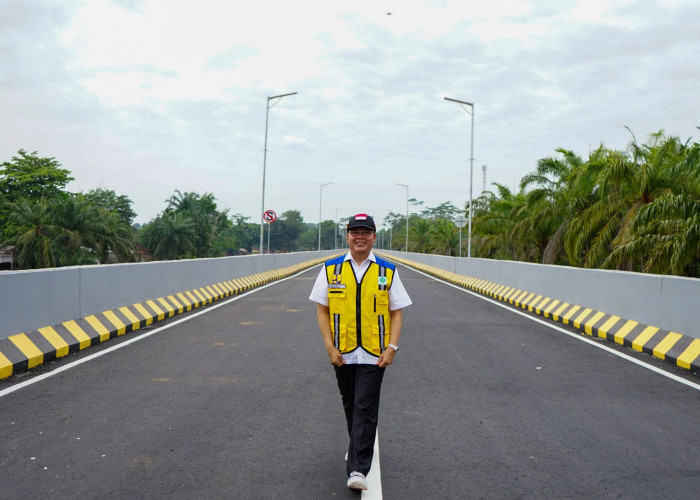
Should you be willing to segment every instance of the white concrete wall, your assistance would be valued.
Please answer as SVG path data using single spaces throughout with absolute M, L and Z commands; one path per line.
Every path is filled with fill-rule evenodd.
M 199 287 L 288 266 L 337 253 L 333 251 L 323 251 L 161 262 L 61 268 L 45 270 L 0 272 L 0 338 L 146 300 Z M 694 337 L 700 338 L 700 324 L 696 316 L 700 303 L 700 280 L 696 279 L 612 271 L 594 270 L 482 259 L 472 259 L 388 251 L 381 251 L 453 272 L 514 287 Z
M 0 338 L 108 310 L 237 278 L 286 267 L 337 253 L 332 251 L 240 256 L 219 258 L 92 266 L 84 266 L 24 271 L 0 271 Z
M 700 338 L 700 323 L 698 316 L 700 305 L 700 279 L 605 270 L 590 270 L 571 267 L 482 259 L 473 259 L 388 251 L 381 251 L 389 255 L 394 255 L 463 275 L 485 279 L 492 282 L 514 287 L 589 308 L 697 338 Z

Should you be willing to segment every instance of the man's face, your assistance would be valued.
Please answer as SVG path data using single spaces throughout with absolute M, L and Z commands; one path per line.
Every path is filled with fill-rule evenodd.
M 347 238 L 349 247 L 352 252 L 361 254 L 365 253 L 369 253 L 376 239 L 376 233 L 366 228 L 354 228 L 347 232 Z

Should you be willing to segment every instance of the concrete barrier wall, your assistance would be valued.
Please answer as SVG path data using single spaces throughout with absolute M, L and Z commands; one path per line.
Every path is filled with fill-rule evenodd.
M 166 295 L 288 266 L 337 253 L 333 251 L 322 251 L 146 263 L 72 267 L 45 270 L 0 272 L 0 338 L 41 327 Z M 700 326 L 695 315 L 700 302 L 700 280 L 696 279 L 602 270 L 590 270 L 575 268 L 483 259 L 473 259 L 388 251 L 381 251 L 389 255 L 394 255 L 456 273 L 514 287 L 605 312 L 700 339 Z
M 700 323 L 697 316 L 697 310 L 700 306 L 700 279 L 605 270 L 593 270 L 562 266 L 546 265 L 484 259 L 472 259 L 381 250 L 388 255 L 393 255 L 459 274 L 482 279 L 601 311 L 700 339 Z
M 40 270 L 0 272 L 0 338 L 100 312 L 224 281 L 253 275 L 261 272 L 279 269 L 337 253 L 336 251 L 320 251 L 189 260 L 91 266 L 81 266 Z

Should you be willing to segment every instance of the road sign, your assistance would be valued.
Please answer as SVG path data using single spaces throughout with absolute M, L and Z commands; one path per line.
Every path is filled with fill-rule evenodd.
M 270 223 L 274 222 L 277 218 L 276 213 L 272 210 L 266 210 L 263 215 L 263 218 L 265 222 Z
M 462 228 L 467 224 L 468 220 L 467 218 L 466 218 L 462 215 L 461 215 L 456 218 L 455 217 L 454 223 L 457 227 Z

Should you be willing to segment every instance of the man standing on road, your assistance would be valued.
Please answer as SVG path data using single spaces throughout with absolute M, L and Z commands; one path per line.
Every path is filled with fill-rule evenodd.
M 357 214 L 350 219 L 346 229 L 349 251 L 346 255 L 326 261 L 315 283 L 309 299 L 317 303 L 317 318 L 329 358 L 334 368 L 343 404 L 349 437 L 349 446 L 347 456 L 348 489 L 367 490 L 366 477 L 371 467 L 378 419 L 380 393 L 385 367 L 392 364 L 396 355 L 402 326 L 402 309 L 412 303 L 400 280 L 395 265 L 373 255 L 372 247 L 376 240 L 376 227 L 372 217 L 365 214 Z

